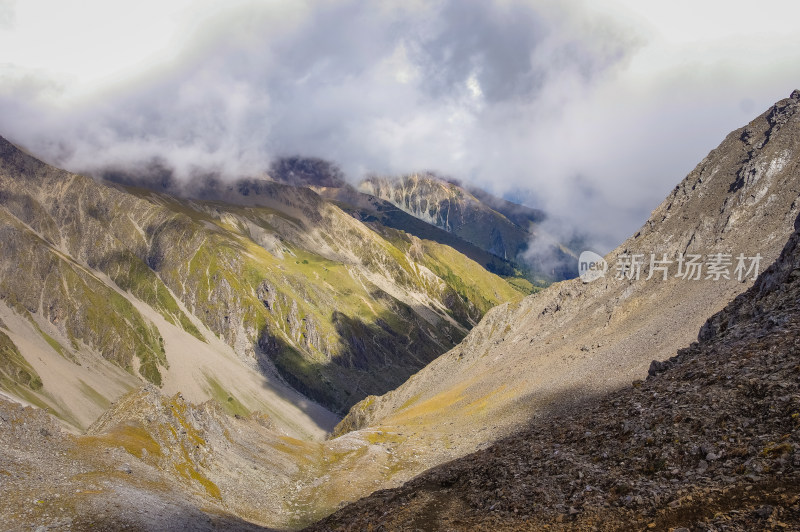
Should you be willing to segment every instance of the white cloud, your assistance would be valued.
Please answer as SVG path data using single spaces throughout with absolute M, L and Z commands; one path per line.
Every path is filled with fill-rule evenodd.
M 145 0 L 133 3 L 93 1 L 0 0 L 0 133 L 55 162 L 75 170 L 92 171 L 107 165 L 134 165 L 158 157 L 170 163 L 180 177 L 201 168 L 233 175 L 262 172 L 271 156 L 299 153 L 336 160 L 352 178 L 367 172 L 396 173 L 431 168 L 501 192 L 530 187 L 536 205 L 568 218 L 590 220 L 605 249 L 634 231 L 656 204 L 727 133 L 790 92 L 800 77 L 800 34 L 795 29 L 800 3 L 765 0 L 751 6 L 733 6 L 728 2 L 701 2 L 452 0 L 379 2 L 356 0 L 229 1 Z

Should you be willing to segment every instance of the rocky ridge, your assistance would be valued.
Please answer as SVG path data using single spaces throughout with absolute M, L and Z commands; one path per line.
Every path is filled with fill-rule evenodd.
M 357 189 L 361 192 L 386 201 L 417 218 L 453 234 L 475 246 L 518 267 L 527 263 L 521 257 L 533 240 L 547 236 L 540 235 L 538 227 L 545 218 L 543 212 L 507 202 L 480 190 L 470 191 L 454 181 L 443 179 L 431 173 L 425 173 L 394 177 L 369 177 L 358 184 Z M 548 270 L 542 269 L 542 265 L 534 263 L 527 266 L 534 274 L 550 281 L 574 277 L 576 258 L 573 253 L 562 245 L 554 242 L 551 246 L 552 262 L 559 265 Z

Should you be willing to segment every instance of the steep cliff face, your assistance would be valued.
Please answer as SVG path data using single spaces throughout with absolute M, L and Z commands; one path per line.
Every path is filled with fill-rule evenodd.
M 523 264 L 520 254 L 526 250 L 533 239 L 547 237 L 538 233 L 537 226 L 546 217 L 542 212 L 496 198 L 483 191 L 470 191 L 455 183 L 441 179 L 431 174 L 414 174 L 397 178 L 375 177 L 367 178 L 358 185 L 358 190 L 388 202 L 417 218 L 453 234 L 464 240 L 493 255 L 517 265 Z M 574 260 L 566 249 L 554 242 L 551 247 L 555 263 L 561 264 L 554 270 L 545 271 L 532 264 L 532 275 L 552 280 L 560 280 L 574 275 Z
M 342 411 L 365 395 L 391 389 L 419 368 L 457 343 L 491 306 L 519 296 L 508 284 L 459 254 L 395 231 L 389 240 L 308 189 L 261 181 L 206 187 L 204 199 L 187 200 L 145 190 L 108 185 L 49 167 L 0 139 L 0 251 L 0 295 L 9 341 L 20 353 L 4 372 L 7 388 L 34 403 L 49 406 L 76 426 L 84 426 L 116 396 L 139 384 L 139 377 L 158 385 L 181 380 L 171 374 L 170 347 L 182 342 L 165 342 L 166 331 L 235 355 L 244 369 L 286 383 L 329 408 Z M 48 396 L 57 372 L 38 376 L 45 386 L 38 390 L 37 369 L 30 359 L 43 352 L 82 368 L 98 357 L 108 363 L 100 374 L 75 376 L 74 385 L 87 388 L 77 395 L 87 408 L 68 408 L 66 395 Z M 196 388 L 214 389 L 203 376 Z M 462 275 L 472 276 L 470 283 L 457 282 Z M 68 410 L 82 410 L 78 420 Z

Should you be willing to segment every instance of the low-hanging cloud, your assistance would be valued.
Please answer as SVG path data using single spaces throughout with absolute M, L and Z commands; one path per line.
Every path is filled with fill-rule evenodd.
M 712 147 L 707 139 L 752 117 L 742 112 L 741 90 L 749 90 L 750 108 L 764 103 L 766 94 L 735 78 L 712 106 L 708 102 L 728 68 L 698 76 L 690 63 L 655 77 L 659 84 L 643 90 L 640 80 L 624 84 L 629 67 L 651 37 L 646 30 L 598 11 L 583 2 L 450 0 L 428 2 L 302 1 L 261 3 L 242 0 L 222 9 L 212 1 L 188 11 L 171 57 L 112 86 L 76 97 L 69 92 L 69 81 L 17 65 L 0 66 L 0 133 L 52 163 L 95 176 L 110 168 L 131 170 L 158 165 L 169 167 L 178 180 L 202 172 L 231 178 L 263 175 L 274 157 L 299 154 L 336 161 L 351 180 L 368 173 L 393 174 L 432 169 L 502 193 L 517 188 L 532 190 L 528 202 L 561 216 L 595 236 L 601 249 L 610 247 L 632 231 L 670 188 Z M 684 122 L 693 112 L 707 122 L 686 131 Z M 680 81 L 690 97 L 676 97 L 674 87 Z

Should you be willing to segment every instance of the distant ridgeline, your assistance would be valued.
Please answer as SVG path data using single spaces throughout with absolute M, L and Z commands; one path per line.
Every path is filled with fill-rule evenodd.
M 586 246 L 580 241 L 560 242 L 542 230 L 541 224 L 548 217 L 545 212 L 498 198 L 476 187 L 466 187 L 456 180 L 443 178 L 429 172 L 396 177 L 368 177 L 354 187 L 347 183 L 341 170 L 333 163 L 317 158 L 293 156 L 276 159 L 268 168 L 268 180 L 295 187 L 308 187 L 365 223 L 400 230 L 425 240 L 431 240 L 451 247 L 475 261 L 489 271 L 503 277 L 523 293 L 528 294 L 557 281 L 577 276 L 577 254 Z M 234 183 L 225 182 L 214 174 L 198 174 L 189 184 L 178 182 L 162 163 L 155 161 L 131 174 L 128 170 L 110 169 L 103 176 L 110 181 L 167 192 L 178 196 L 212 200 L 227 190 L 239 189 L 244 192 L 253 186 L 254 180 L 241 180 Z M 536 253 L 528 252 L 531 242 L 536 243 Z

